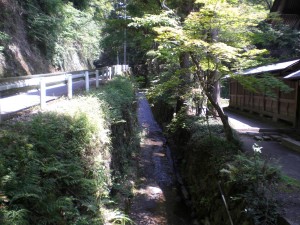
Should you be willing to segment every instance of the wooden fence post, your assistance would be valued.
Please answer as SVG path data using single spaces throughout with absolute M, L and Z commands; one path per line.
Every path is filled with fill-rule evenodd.
M 45 78 L 43 77 L 41 77 L 40 82 L 40 105 L 41 109 L 45 109 L 46 105 L 46 85 Z
M 68 98 L 71 99 L 72 99 L 73 92 L 72 87 L 72 74 L 66 74 L 67 78 L 67 82 L 68 92 Z
M 85 87 L 87 92 L 89 92 L 89 71 L 85 71 Z
M 96 88 L 100 87 L 99 86 L 99 70 L 96 70 Z

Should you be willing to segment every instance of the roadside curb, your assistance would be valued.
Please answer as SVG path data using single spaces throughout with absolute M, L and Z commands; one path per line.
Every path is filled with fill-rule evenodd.
M 278 219 L 277 224 L 280 225 L 297 225 L 294 223 L 292 223 L 288 221 L 289 220 L 284 217 L 280 216 Z
M 295 140 L 291 138 L 282 138 L 282 144 L 286 147 L 290 149 L 299 153 L 300 153 L 300 141 Z

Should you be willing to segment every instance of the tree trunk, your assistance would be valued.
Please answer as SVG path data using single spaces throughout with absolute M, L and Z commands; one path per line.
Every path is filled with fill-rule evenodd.
M 212 72 L 211 83 L 213 89 L 211 93 L 213 93 L 212 98 L 213 96 L 213 101 L 217 103 L 219 106 L 220 100 L 220 83 L 218 77 L 219 79 L 219 73 L 216 66 L 215 70 Z M 212 43 L 217 42 L 218 40 L 219 30 L 215 28 L 211 30 Z M 216 65 L 219 63 L 219 59 L 218 58 L 214 58 L 213 60 Z M 216 110 L 215 108 L 214 110 Z M 215 115 L 215 112 L 214 113 Z
M 228 120 L 228 116 L 224 114 L 224 112 L 222 108 L 221 107 L 218 102 L 214 101 L 214 100 L 213 96 L 209 93 L 205 92 L 207 93 L 205 93 L 208 99 L 217 112 L 222 122 L 225 134 L 226 139 L 230 142 L 234 142 L 235 141 L 232 130 L 229 124 Z
M 179 60 L 180 68 L 183 70 L 180 76 L 181 76 L 182 81 L 183 81 L 180 88 L 180 95 L 184 95 L 186 91 L 186 87 L 189 82 L 190 76 L 189 75 L 188 69 L 190 65 L 189 57 L 189 53 L 181 53 L 179 57 Z M 177 98 L 176 109 L 176 113 L 180 111 L 184 105 L 184 99 L 179 96 Z

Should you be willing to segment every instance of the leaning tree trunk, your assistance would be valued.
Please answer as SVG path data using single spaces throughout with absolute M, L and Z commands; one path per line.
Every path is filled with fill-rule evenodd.
M 229 124 L 228 118 L 227 115 L 225 115 L 223 110 L 219 104 L 219 103 L 215 101 L 213 97 L 210 93 L 207 92 L 205 93 L 208 99 L 214 108 L 217 112 L 222 122 L 225 134 L 226 139 L 230 142 L 234 142 L 235 139 L 234 138 L 232 130 L 230 125 Z

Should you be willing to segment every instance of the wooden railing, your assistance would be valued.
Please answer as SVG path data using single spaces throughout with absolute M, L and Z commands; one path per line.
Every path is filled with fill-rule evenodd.
M 115 65 L 113 66 L 100 68 L 95 70 L 86 70 L 69 72 L 55 73 L 42 74 L 23 76 L 19 77 L 5 78 L 0 79 L 0 93 L 3 97 L 3 93 L 8 91 L 10 92 L 8 96 L 12 96 L 19 92 L 19 90 L 22 90 L 26 89 L 26 91 L 33 89 L 39 89 L 40 101 L 40 105 L 43 109 L 46 105 L 46 89 L 54 85 L 61 84 L 67 84 L 67 95 L 70 100 L 73 95 L 73 82 L 84 79 L 85 81 L 85 90 L 89 92 L 90 86 L 90 81 L 92 77 L 94 81 L 97 89 L 99 84 L 111 79 L 115 76 L 130 72 L 130 68 L 126 65 Z M 1 102 L 0 104 L 0 122 L 1 120 Z

